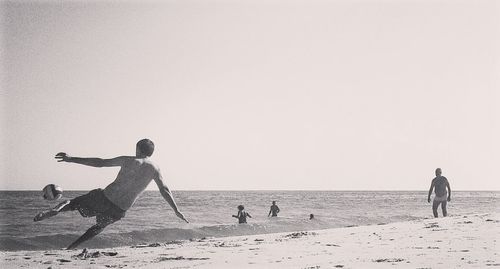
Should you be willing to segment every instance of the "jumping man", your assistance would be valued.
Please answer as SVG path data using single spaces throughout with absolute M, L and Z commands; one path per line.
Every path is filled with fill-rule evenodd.
M 138 197 L 146 188 L 153 179 L 157 185 L 161 194 L 171 207 L 179 218 L 187 222 L 183 214 L 179 211 L 174 199 L 169 189 L 165 184 L 159 169 L 149 158 L 153 153 L 154 149 L 154 145 L 152 141 L 148 139 L 143 139 L 136 144 L 136 152 L 135 156 L 121 156 L 110 159 L 72 157 L 63 152 L 57 154 L 55 157 L 60 162 L 68 162 L 95 167 L 112 167 L 117 166 L 121 167 L 116 179 L 104 189 L 95 189 L 86 194 L 61 203 L 52 209 L 40 213 L 35 216 L 34 221 L 39 221 L 56 215 L 60 212 L 78 210 L 83 217 L 96 217 L 96 224 L 91 227 L 83 235 L 70 245 L 67 249 L 73 249 L 83 242 L 92 238 L 104 230 L 105 227 L 119 220 L 124 217 L 127 210 L 130 209 Z

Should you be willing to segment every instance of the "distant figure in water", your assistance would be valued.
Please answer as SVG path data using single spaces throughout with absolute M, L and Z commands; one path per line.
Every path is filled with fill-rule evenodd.
M 40 221 L 56 215 L 61 212 L 78 210 L 83 217 L 96 217 L 96 224 L 91 227 L 80 237 L 70 245 L 67 249 L 73 249 L 83 242 L 92 238 L 104 230 L 104 228 L 124 217 L 126 212 L 134 203 L 138 197 L 146 188 L 153 179 L 156 183 L 162 196 L 171 207 L 179 218 L 187 222 L 183 214 L 179 211 L 174 199 L 169 189 L 165 184 L 159 169 L 149 158 L 153 153 L 154 149 L 154 145 L 152 141 L 148 139 L 144 139 L 136 143 L 136 151 L 135 156 L 121 156 L 110 159 L 73 157 L 63 152 L 58 153 L 55 157 L 59 162 L 66 162 L 95 167 L 121 167 L 115 180 L 103 190 L 99 188 L 81 196 L 63 202 L 48 211 L 41 212 L 34 217 L 34 221 Z
M 314 219 L 314 214 L 310 214 L 309 218 L 310 216 L 310 220 Z
M 272 213 L 272 217 L 277 217 L 277 215 L 280 211 L 279 207 L 276 205 L 276 201 L 273 201 L 268 214 L 268 218 Z
M 430 204 L 431 198 L 431 194 L 434 188 L 435 190 L 435 196 L 433 202 L 432 208 L 434 217 L 438 218 L 438 208 L 441 203 L 441 205 L 443 216 L 446 217 L 447 213 L 446 207 L 447 203 L 451 201 L 451 190 L 450 185 L 446 177 L 441 176 L 442 172 L 441 168 L 437 168 L 435 171 L 436 177 L 432 181 L 428 194 L 428 201 Z M 448 189 L 448 194 L 446 189 L 446 188 Z
M 232 217 L 238 218 L 240 224 L 245 223 L 247 223 L 247 217 L 248 217 L 252 218 L 250 214 L 245 211 L 244 210 L 244 206 L 242 205 L 240 205 L 236 208 L 238 208 L 238 214 L 236 215 L 232 215 Z

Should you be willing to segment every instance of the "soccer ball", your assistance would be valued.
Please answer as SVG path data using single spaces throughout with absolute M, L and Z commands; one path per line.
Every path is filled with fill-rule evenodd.
M 62 193 L 63 191 L 61 187 L 53 184 L 48 184 L 50 185 L 45 186 L 42 191 L 43 195 L 43 198 L 47 200 L 56 200 L 62 197 Z

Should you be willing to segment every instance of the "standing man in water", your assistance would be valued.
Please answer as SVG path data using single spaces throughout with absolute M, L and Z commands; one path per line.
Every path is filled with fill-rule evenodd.
M 280 211 L 279 207 L 276 205 L 276 201 L 272 201 L 272 206 L 271 204 L 270 210 L 268 214 L 268 218 L 272 213 L 272 217 L 277 217 L 277 215 Z
M 171 192 L 165 184 L 159 169 L 149 158 L 153 154 L 154 148 L 154 143 L 148 139 L 142 139 L 136 145 L 136 152 L 135 156 L 121 156 L 110 159 L 72 157 L 63 152 L 57 154 L 55 157 L 60 162 L 68 162 L 95 167 L 113 167 L 117 166 L 121 167 L 116 179 L 104 189 L 95 189 L 86 194 L 61 203 L 52 209 L 40 213 L 35 216 L 34 221 L 39 221 L 56 215 L 60 212 L 78 210 L 83 217 L 96 217 L 96 224 L 91 227 L 83 235 L 70 245 L 67 249 L 73 249 L 83 242 L 92 238 L 104 230 L 105 227 L 119 220 L 125 216 L 125 212 L 132 206 L 138 197 L 146 188 L 153 179 L 157 185 L 161 194 L 171 207 L 179 218 L 187 222 L 183 214 L 179 211 Z
M 441 168 L 437 168 L 435 171 L 436 177 L 432 180 L 430 188 L 428 194 L 428 202 L 430 203 L 431 199 L 430 197 L 434 188 L 435 190 L 435 195 L 432 206 L 433 212 L 434 217 L 438 218 L 438 212 L 437 210 L 441 203 L 442 212 L 444 217 L 447 217 L 446 203 L 451 201 L 451 190 L 450 185 L 446 177 L 442 176 Z M 446 188 L 448 190 L 448 194 L 447 192 Z

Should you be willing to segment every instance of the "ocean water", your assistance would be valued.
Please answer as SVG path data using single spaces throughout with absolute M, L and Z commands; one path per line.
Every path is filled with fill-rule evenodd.
M 173 193 L 179 208 L 190 222 L 189 224 L 178 219 L 158 191 L 145 191 L 123 219 L 107 227 L 106 230 L 93 239 L 84 243 L 80 247 L 100 248 L 132 245 L 207 237 L 215 237 L 322 229 L 360 225 L 370 225 L 427 218 L 432 217 L 431 205 L 427 201 L 427 191 L 177 191 Z M 0 191 L 0 250 L 37 250 L 58 249 L 66 247 L 95 223 L 95 218 L 84 218 L 76 211 L 63 213 L 40 222 L 33 222 L 33 218 L 39 211 L 47 209 L 66 199 L 70 199 L 87 192 L 81 191 L 66 191 L 62 199 L 51 202 L 44 200 L 39 192 L 29 191 Z M 500 192 L 478 191 L 454 191 L 452 197 L 452 202 L 448 204 L 448 215 L 500 212 Z M 247 224 L 237 224 L 237 219 L 230 217 L 238 212 L 236 206 L 243 204 L 246 211 L 252 215 Z M 278 218 L 267 217 L 272 200 L 276 200 L 281 211 Z M 308 220 L 311 213 L 315 215 L 315 220 Z

